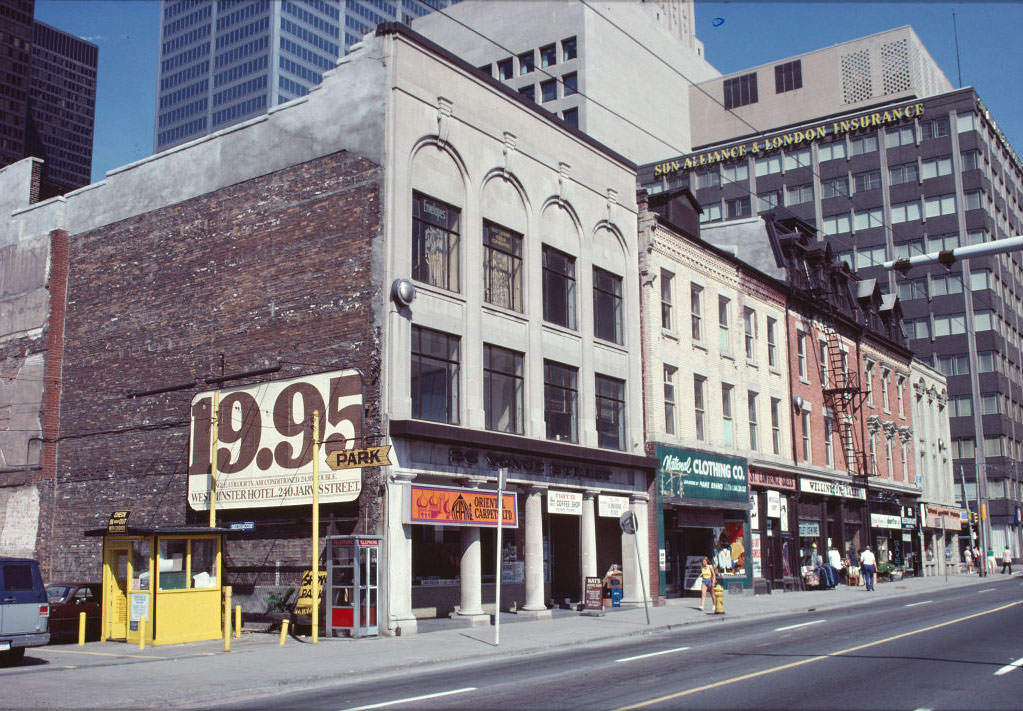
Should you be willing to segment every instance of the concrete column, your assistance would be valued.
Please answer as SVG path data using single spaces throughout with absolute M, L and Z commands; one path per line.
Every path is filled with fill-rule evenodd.
M 541 486 L 531 486 L 527 493 L 525 513 L 525 602 L 522 609 L 528 612 L 541 612 L 547 610 L 544 598 L 544 584 L 542 522 L 542 499 L 547 487 Z
M 583 493 L 582 512 L 580 526 L 580 539 L 581 569 L 583 577 L 593 577 L 598 575 L 595 506 L 595 498 L 599 492 L 592 490 L 588 490 Z
M 482 590 L 480 528 L 474 527 L 462 527 L 461 534 L 460 585 L 461 597 L 459 614 L 464 616 L 483 615 L 482 600 Z
M 413 613 L 412 602 L 412 544 L 411 527 L 402 523 L 402 513 L 406 494 L 412 480 L 417 476 L 413 473 L 396 472 L 390 475 L 386 488 L 387 504 L 386 538 L 384 544 L 387 569 L 387 589 L 388 615 L 387 631 L 392 634 L 408 635 L 417 633 L 417 621 Z
M 650 595 L 649 574 L 649 546 L 648 495 L 644 493 L 635 493 L 630 495 L 630 508 L 636 516 L 637 522 L 636 543 L 633 534 L 622 534 L 622 553 L 624 580 L 623 603 L 644 604 L 644 588 L 647 601 Z M 639 559 L 636 555 L 637 542 L 639 549 Z

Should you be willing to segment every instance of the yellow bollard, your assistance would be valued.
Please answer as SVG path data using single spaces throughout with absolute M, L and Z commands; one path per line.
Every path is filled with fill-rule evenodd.
M 283 620 L 282 623 L 280 635 L 279 646 L 284 646 L 289 627 L 289 620 Z
M 231 652 L 231 603 L 232 589 L 230 585 L 223 588 L 224 599 L 223 630 L 224 652 Z
M 235 625 L 234 634 L 235 638 L 240 638 L 242 631 L 242 609 L 241 605 L 235 605 Z
M 714 614 L 724 614 L 724 590 L 720 584 L 716 584 L 713 589 L 714 609 Z
M 144 617 L 138 621 L 138 629 L 139 635 L 138 650 L 145 650 L 146 640 L 146 618 Z
M 78 646 L 84 646 L 86 634 L 86 614 L 84 611 L 79 613 L 78 640 Z

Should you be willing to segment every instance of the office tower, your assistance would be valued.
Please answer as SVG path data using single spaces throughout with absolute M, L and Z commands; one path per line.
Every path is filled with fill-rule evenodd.
M 691 90 L 694 152 L 654 163 L 641 170 L 640 180 L 652 193 L 688 184 L 702 206 L 704 223 L 749 219 L 780 206 L 817 227 L 820 238 L 864 278 L 876 277 L 886 293 L 898 296 L 903 309 L 905 334 L 917 357 L 941 371 L 948 378 L 951 441 L 913 442 L 918 463 L 931 457 L 933 449 L 953 460 L 956 476 L 964 475 L 969 505 L 986 498 L 994 548 L 1020 550 L 1023 365 L 1021 358 L 1023 319 L 1023 253 L 978 257 L 901 273 L 882 268 L 885 261 L 1019 235 L 1023 216 L 1023 164 L 974 89 L 952 87 L 908 26 L 705 81 Z
M 398 21 L 409 23 L 414 18 L 449 4 L 448 0 L 403 0 L 399 3 L 382 0 L 165 0 L 161 2 L 159 75 L 154 137 L 154 151 L 163 150 L 267 112 L 270 108 L 307 94 L 352 46 L 381 22 Z
M 82 186 L 90 182 L 98 52 L 97 46 L 55 28 L 33 21 L 34 0 L 1 0 L 0 5 L 0 167 L 30 156 L 41 158 L 39 189 L 35 199 L 47 198 Z

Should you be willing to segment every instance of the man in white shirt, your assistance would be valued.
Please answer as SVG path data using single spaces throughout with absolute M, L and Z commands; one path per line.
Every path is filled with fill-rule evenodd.
M 876 566 L 876 558 L 868 545 L 860 554 L 860 561 L 864 576 L 865 587 L 867 591 L 873 591 L 874 589 Z

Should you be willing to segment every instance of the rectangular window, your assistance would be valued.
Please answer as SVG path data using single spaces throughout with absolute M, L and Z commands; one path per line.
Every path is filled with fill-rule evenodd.
M 957 115 L 957 132 L 960 133 L 976 130 L 977 126 L 976 116 L 971 112 L 969 113 L 961 113 Z
M 828 346 L 826 341 L 822 340 L 818 342 L 819 348 L 818 354 L 819 372 L 820 381 L 823 387 L 829 387 L 828 351 Z
M 975 459 L 975 441 L 973 437 L 968 438 L 954 439 L 952 443 L 953 457 L 957 459 Z
M 964 171 L 979 169 L 981 165 L 980 153 L 976 150 L 969 150 L 961 153 L 962 169 Z
M 930 218 L 956 213 L 956 197 L 953 193 L 948 195 L 924 198 L 924 211 L 925 217 Z
M 987 269 L 972 269 L 970 275 L 970 287 L 971 291 L 987 290 L 993 288 L 993 279 L 991 271 Z
M 864 382 L 864 386 L 866 401 L 869 406 L 874 406 L 874 397 L 873 382 L 875 363 L 871 361 L 867 361 L 865 365 Z
M 966 241 L 966 245 L 982 244 L 989 240 L 986 230 L 982 229 L 978 229 L 976 230 L 971 230 L 967 232 Z M 966 209 L 969 209 L 968 205 Z
M 885 245 L 878 245 L 873 247 L 866 247 L 858 248 L 856 252 L 856 261 L 855 270 L 863 269 L 883 264 L 886 260 L 886 249 Z
M 900 203 L 891 205 L 891 224 L 897 224 L 920 219 L 920 203 L 916 201 Z
M 881 174 L 879 170 L 872 170 L 853 174 L 855 192 L 859 193 L 867 191 L 879 189 L 881 186 Z
M 746 183 L 748 180 L 748 165 L 745 161 L 723 165 L 722 168 L 722 180 L 725 184 L 738 183 L 736 182 Z
M 749 446 L 752 451 L 759 451 L 758 442 L 758 414 L 757 399 L 758 393 L 749 390 L 747 396 L 748 413 L 749 435 Z
M 579 112 L 578 108 L 571 108 L 563 111 L 563 120 L 570 126 L 577 129 L 579 125 Z
M 822 223 L 822 233 L 826 236 L 828 236 L 851 232 L 851 222 L 850 217 L 847 213 L 833 216 L 824 217 Z
M 547 439 L 559 441 L 577 442 L 578 391 L 577 386 L 577 369 L 550 361 L 544 361 L 544 414 Z
M 937 138 L 950 135 L 950 122 L 948 117 L 940 118 L 921 122 L 921 139 L 925 139 Z
M 541 97 L 541 102 L 549 102 L 557 99 L 557 82 L 554 78 L 540 83 Z
M 593 267 L 593 289 L 594 337 L 617 344 L 623 344 L 623 319 L 622 278 L 599 268 Z
M 676 389 L 675 385 L 676 381 L 677 368 L 664 364 L 663 369 L 663 384 L 664 406 L 665 430 L 666 434 L 674 435 L 676 432 Z
M 768 366 L 774 368 L 778 366 L 777 357 L 777 320 L 768 316 L 767 321 Z
M 781 93 L 798 89 L 802 87 L 801 60 L 796 60 L 775 66 L 775 75 L 776 93 Z
M 570 329 L 576 329 L 575 286 L 575 261 L 573 257 L 544 244 L 542 251 L 543 267 L 543 286 L 544 320 Z
M 968 210 L 983 209 L 986 205 L 986 201 L 984 193 L 980 190 L 964 192 L 965 209 Z
M 780 173 L 782 168 L 781 157 L 777 155 L 758 158 L 755 161 L 755 177 L 761 177 L 772 174 Z
M 456 208 L 418 193 L 413 193 L 412 276 L 415 280 L 451 291 L 459 291 L 459 223 L 460 211 Z
M 498 72 L 498 78 L 503 81 L 505 80 L 509 80 L 514 76 L 513 61 L 510 57 L 505 59 L 504 59 L 497 62 Z
M 905 417 L 904 404 L 904 398 L 905 378 L 902 376 L 898 376 L 896 385 L 897 405 L 897 412 L 900 417 Z
M 882 369 L 881 372 L 880 386 L 881 386 L 882 407 L 885 412 L 890 412 L 889 385 L 891 377 L 891 371 L 886 369 Z
M 757 214 L 771 210 L 777 207 L 781 204 L 780 195 L 780 191 L 766 191 L 768 192 L 758 193 L 757 198 Z
M 805 462 L 811 462 L 810 432 L 810 419 L 809 412 L 805 411 L 801 411 L 800 415 L 802 446 L 802 460 Z
M 850 144 L 850 152 L 851 156 L 855 156 L 877 151 L 878 149 L 878 140 L 875 134 L 862 136 L 851 139 Z
M 483 222 L 484 271 L 484 298 L 487 303 L 521 312 L 523 308 L 522 289 L 522 235 L 506 229 L 488 221 Z
M 703 340 L 702 335 L 702 287 L 691 283 L 690 303 L 691 301 L 691 334 L 693 341 L 699 342 Z
M 915 133 L 913 124 L 886 129 L 886 147 L 889 148 L 912 145 L 915 143 Z
M 694 418 L 695 436 L 698 441 L 705 441 L 705 389 L 706 379 L 694 374 Z
M 965 354 L 955 354 L 957 355 L 938 356 L 937 362 L 938 366 L 938 370 L 947 376 L 962 375 L 966 375 L 970 373 L 969 355 Z M 980 366 L 977 372 L 985 372 Z M 980 354 L 978 354 L 978 360 L 980 361 Z
M 949 417 L 972 417 L 973 413 L 972 402 L 971 396 L 967 395 L 954 396 L 949 398 Z
M 727 447 L 733 447 L 735 444 L 733 426 L 733 419 L 732 402 L 733 386 L 728 384 L 722 384 L 721 389 L 722 429 L 723 444 Z
M 996 393 L 982 394 L 981 401 L 981 415 L 995 415 L 1002 414 L 1001 409 L 1001 396 Z M 965 399 L 969 404 L 970 400 L 969 396 L 959 396 L 963 399 Z M 972 417 L 972 410 L 966 415 Z
M 944 156 L 922 161 L 921 167 L 921 175 L 924 180 L 937 177 L 949 175 L 952 173 L 952 156 Z
M 936 252 L 944 250 L 951 250 L 960 246 L 958 233 L 948 233 L 950 234 L 935 235 L 927 237 L 927 252 Z
M 830 143 L 818 145 L 818 158 L 819 162 L 825 162 L 830 160 L 846 158 L 846 146 L 844 141 L 841 140 Z
M 732 199 L 726 199 L 725 203 L 727 219 L 738 219 L 751 216 L 751 203 L 749 195 Z
M 723 84 L 724 102 L 724 109 L 726 110 L 758 102 L 757 81 L 757 76 L 754 72 L 741 76 L 724 80 Z
M 484 344 L 484 406 L 487 430 L 518 434 L 523 434 L 523 354 L 500 347 Z
M 598 447 L 620 450 L 625 449 L 625 381 L 610 377 L 597 374 L 595 378 L 596 396 L 596 419 L 597 441 Z
M 843 175 L 838 177 L 826 180 L 822 180 L 821 184 L 822 194 L 822 198 L 849 197 L 849 181 L 847 176 Z
M 756 313 L 753 309 L 746 307 L 743 314 L 744 336 L 744 341 L 745 355 L 748 362 L 756 362 Z
M 535 84 L 530 83 L 518 89 L 518 93 L 530 101 L 535 101 Z
M 907 183 L 914 183 L 918 181 L 919 173 L 916 161 L 904 164 L 893 166 L 889 168 L 890 184 L 895 185 Z
M 786 186 L 786 205 L 790 206 L 813 201 L 813 188 L 812 184 L 802 184 L 804 185 Z
M 774 455 L 779 455 L 781 451 L 781 400 L 777 398 L 771 398 L 770 402 L 771 412 L 772 442 L 772 451 Z
M 833 421 L 831 417 L 825 415 L 824 422 L 824 436 L 825 462 L 826 466 L 834 466 L 833 431 Z
M 718 166 L 714 167 L 695 173 L 695 187 L 698 189 L 720 186 L 721 180 L 721 175 Z
M 984 351 L 977 354 L 978 362 L 978 373 L 997 372 L 997 354 L 993 351 Z M 968 373 L 968 359 L 966 372 Z
M 673 282 L 674 276 L 672 273 L 662 269 L 661 272 L 660 293 L 661 297 L 661 321 L 662 329 L 670 331 L 673 329 L 673 314 L 672 310 L 673 300 Z
M 810 166 L 812 161 L 811 149 L 808 148 L 800 150 L 786 151 L 783 162 L 784 169 L 787 171 Z
M 546 68 L 554 65 L 557 63 L 556 44 L 551 44 L 540 48 L 541 67 Z
M 535 63 L 534 52 L 531 50 L 529 51 L 518 55 L 519 63 L 519 71 L 520 75 L 529 73 L 535 70 Z
M 459 401 L 460 339 L 456 336 L 414 325 L 412 329 L 411 362 L 411 394 L 413 418 L 452 424 L 459 424 Z
M 723 296 L 719 296 L 718 302 L 719 324 L 719 348 L 722 354 L 727 354 L 731 353 L 730 342 L 730 300 Z
M 904 278 L 898 281 L 898 296 L 901 301 L 908 301 L 916 299 L 925 299 L 929 298 L 929 291 L 926 276 L 921 278 L 909 279 Z
M 578 77 L 577 73 L 573 72 L 572 73 L 568 73 L 562 76 L 563 88 L 563 96 L 569 96 L 578 93 Z
M 563 61 L 568 61 L 577 58 L 577 40 L 575 36 L 561 40 Z
M 874 208 L 870 209 L 860 210 L 854 212 L 853 226 L 855 230 L 859 231 L 883 226 L 884 222 L 883 213 L 883 208 Z
M 806 333 L 801 331 L 797 332 L 797 356 L 798 374 L 800 378 L 805 380 L 807 376 L 806 347 Z
M 993 310 L 981 310 L 975 311 L 974 318 L 974 330 L 977 332 L 993 330 L 997 329 L 998 321 Z
M 932 298 L 940 296 L 954 295 L 961 294 L 963 290 L 962 276 L 958 273 L 940 275 L 936 274 L 931 276 L 931 281 L 930 294 Z

